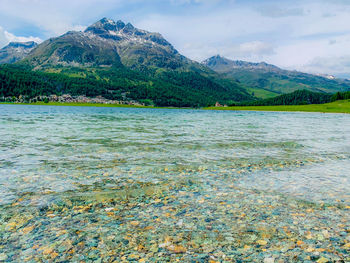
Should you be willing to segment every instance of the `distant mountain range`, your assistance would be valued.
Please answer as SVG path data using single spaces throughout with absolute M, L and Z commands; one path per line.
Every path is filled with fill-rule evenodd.
M 235 61 L 216 55 L 202 62 L 202 64 L 207 66 L 222 75 L 222 77 L 227 78 L 234 79 L 245 85 L 249 91 L 257 97 L 264 98 L 273 97 L 277 95 L 293 92 L 297 90 L 308 90 L 313 92 L 330 93 L 349 90 L 350 85 L 350 81 L 345 79 L 337 79 L 332 76 L 325 76 L 309 74 L 296 71 L 285 70 L 273 65 L 264 62 L 258 63 L 254 63 L 243 61 Z
M 9 63 L 14 63 L 26 57 L 38 44 L 32 41 L 30 42 L 23 42 L 25 43 L 17 42 L 13 42 L 9 43 L 5 48 L 0 49 L 0 64 Z
M 72 93 L 76 95 L 101 95 L 111 99 L 144 101 L 159 106 L 168 106 L 195 107 L 215 104 L 215 102 L 226 103 L 233 101 L 252 100 L 253 96 L 247 92 L 243 85 L 234 80 L 224 79 L 218 73 L 199 63 L 193 61 L 183 56 L 167 41 L 158 33 L 153 33 L 138 29 L 121 21 L 115 21 L 105 18 L 90 26 L 83 32 L 72 31 L 58 37 L 47 40 L 40 44 L 23 59 L 13 66 L 27 70 L 23 82 L 37 83 L 40 87 L 32 87 L 31 96 L 52 93 Z M 60 75 L 55 77 L 55 85 L 50 84 L 50 91 L 42 88 L 47 79 L 51 79 L 54 75 L 35 75 L 36 81 L 31 81 L 28 75 L 32 71 Z M 12 90 L 7 88 L 2 92 L 3 96 L 19 96 L 19 91 L 23 92 L 24 88 L 16 88 Z M 98 86 L 93 90 L 86 91 L 86 82 L 91 83 L 87 86 Z M 26 84 L 17 83 L 22 87 Z M 17 71 L 11 67 L 11 72 Z M 74 87 L 68 83 L 74 82 Z M 3 71 L 10 70 L 3 67 Z M 107 88 L 101 91 L 102 86 Z
M 193 61 L 180 54 L 173 46 L 158 33 L 153 33 L 136 28 L 129 23 L 103 18 L 89 27 L 83 32 L 70 31 L 61 36 L 47 40 L 38 45 L 34 42 L 22 43 L 11 43 L 6 47 L 0 50 L 0 63 L 16 63 L 12 65 L 0 65 L 0 76 L 1 84 L 0 97 L 25 95 L 31 97 L 41 95 L 60 94 L 69 93 L 73 95 L 102 96 L 111 99 L 141 101 L 160 106 L 203 106 L 212 105 L 216 102 L 227 104 L 235 102 L 252 100 L 263 97 L 270 97 L 300 89 L 321 92 L 332 92 L 350 89 L 350 82 L 343 80 L 331 80 L 323 77 L 280 69 L 275 66 L 264 63 L 254 63 L 239 61 L 233 61 L 217 56 L 211 58 L 201 63 Z

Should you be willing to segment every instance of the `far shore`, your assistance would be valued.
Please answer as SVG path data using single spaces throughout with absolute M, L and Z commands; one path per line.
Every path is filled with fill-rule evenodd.
M 0 102 L 0 104 L 13 105 L 34 105 L 41 106 L 71 106 L 90 107 L 113 107 L 132 108 L 167 108 L 165 107 L 146 106 L 136 105 L 118 104 L 114 104 L 94 103 L 74 102 L 51 102 L 45 103 L 45 102 L 25 103 L 21 103 L 15 102 L 17 103 L 9 102 Z
M 214 110 L 237 111 L 262 111 L 285 112 L 308 112 L 331 113 L 350 113 L 350 100 L 345 100 L 341 101 L 336 101 L 331 103 L 323 104 L 300 105 L 296 105 L 264 106 L 243 106 L 221 107 L 210 107 L 200 108 L 203 110 Z M 136 105 L 114 104 L 85 103 L 71 102 L 52 102 L 44 103 L 46 102 L 26 103 L 16 103 L 0 102 L 0 104 L 15 105 L 29 105 L 52 106 L 71 106 L 94 107 L 110 107 L 133 108 L 143 108 L 166 109 L 180 109 L 182 108 L 170 107 L 141 106 Z
M 286 112 L 308 112 L 331 113 L 350 113 L 350 100 L 344 100 L 340 101 L 336 101 L 331 103 L 323 104 L 296 105 L 290 105 L 268 106 L 243 106 L 221 107 L 207 107 L 203 109 L 207 110 L 220 110 L 243 111 L 263 111 Z

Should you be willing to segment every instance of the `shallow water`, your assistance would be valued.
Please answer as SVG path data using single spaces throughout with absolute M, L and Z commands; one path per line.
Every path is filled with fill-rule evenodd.
M 0 105 L 0 257 L 7 261 L 85 261 L 89 262 L 138 261 L 151 262 L 168 261 L 221 262 L 274 260 L 278 262 L 329 260 L 349 260 L 350 238 L 350 115 L 339 114 L 254 112 L 233 112 L 186 110 L 73 107 L 27 106 Z

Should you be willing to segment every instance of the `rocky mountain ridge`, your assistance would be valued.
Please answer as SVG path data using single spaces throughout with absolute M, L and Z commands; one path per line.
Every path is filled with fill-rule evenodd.
M 256 70 L 277 71 L 283 70 L 278 67 L 274 65 L 263 62 L 256 63 L 239 60 L 232 60 L 219 56 L 221 55 L 216 55 L 205 60 L 201 63 L 211 68 L 215 68 L 215 71 L 222 73 L 228 71 L 232 69 L 239 69 Z
M 255 63 L 237 60 L 231 60 L 218 55 L 204 60 L 202 64 L 212 69 L 226 78 L 234 79 L 247 86 L 247 89 L 251 91 L 255 96 L 257 95 L 262 98 L 273 97 L 281 94 L 294 92 L 294 91 L 303 89 L 314 92 L 329 93 L 333 93 L 339 91 L 346 91 L 350 89 L 350 81 L 345 79 L 339 79 L 325 75 L 317 75 L 283 69 L 265 62 Z
M 123 65 L 134 69 L 139 69 L 143 67 L 154 67 L 172 69 L 177 69 L 193 62 L 179 54 L 175 48 L 158 33 L 154 33 L 135 28 L 131 23 L 126 24 L 120 20 L 116 22 L 110 19 L 104 18 L 90 26 L 83 32 L 71 31 L 61 36 L 45 41 L 25 59 L 26 63 L 34 66 L 38 69 L 48 66 L 55 66 L 59 65 L 68 66 L 105 66 L 107 67 Z
M 24 58 L 38 45 L 37 43 L 33 41 L 28 41 L 30 42 L 11 42 L 6 46 L 1 49 L 0 50 L 0 64 L 9 63 L 14 63 Z

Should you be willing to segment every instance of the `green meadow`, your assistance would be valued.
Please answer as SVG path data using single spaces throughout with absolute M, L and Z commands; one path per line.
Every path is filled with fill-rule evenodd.
M 298 105 L 290 105 L 268 106 L 243 106 L 221 107 L 208 107 L 204 109 L 208 110 L 233 110 L 240 111 L 238 110 L 257 111 L 280 111 L 303 112 L 311 112 L 334 113 L 350 113 L 350 100 L 341 100 L 330 103 L 322 104 Z

